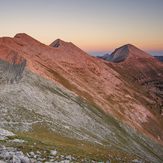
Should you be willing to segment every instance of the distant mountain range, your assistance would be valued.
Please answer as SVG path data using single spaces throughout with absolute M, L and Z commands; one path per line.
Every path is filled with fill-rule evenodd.
M 110 55 L 110 54 L 106 54 L 102 56 L 98 56 L 96 57 L 104 60 L 106 60 Z
M 71 150 L 77 153 L 83 151 L 83 157 L 89 157 L 96 161 L 102 158 L 102 161 L 117 161 L 116 157 L 124 161 L 138 160 L 145 161 L 162 162 L 163 144 L 163 63 L 158 60 L 147 53 L 130 44 L 128 44 L 116 49 L 111 55 L 105 55 L 105 61 L 96 57 L 91 56 L 70 42 L 66 42 L 58 38 L 48 46 L 38 41 L 25 33 L 16 34 L 14 38 L 6 37 L 0 37 L 0 128 L 10 131 L 26 140 L 30 139 L 39 141 L 37 148 L 45 148 L 44 144 L 52 144 L 59 149 L 66 149 L 66 153 L 71 153 Z M 28 148 L 24 148 L 27 154 Z
M 162 61 L 163 63 L 163 56 L 153 56 L 160 61 Z

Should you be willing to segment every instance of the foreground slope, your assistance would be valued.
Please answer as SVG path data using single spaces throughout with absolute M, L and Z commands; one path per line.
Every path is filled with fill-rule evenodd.
M 1 59 L 6 60 L 8 55 L 13 51 L 16 53 L 20 54 L 27 60 L 27 69 L 53 82 L 58 84 L 76 94 L 90 103 L 123 122 L 129 126 L 159 143 L 162 144 L 163 138 L 162 128 L 163 120 L 161 115 L 162 109 L 162 96 L 163 64 L 154 58 L 149 56 L 149 55 L 134 57 L 118 64 L 116 63 L 110 63 L 89 55 L 77 47 L 72 43 L 65 42 L 59 39 L 55 41 L 49 46 L 45 45 L 25 34 L 18 34 L 13 38 L 1 38 L 0 41 L 1 48 L 0 49 L 0 55 Z
M 116 152 L 117 155 L 123 155 L 123 157 L 128 158 L 132 153 L 137 158 L 148 161 L 159 162 L 163 161 L 161 157 L 163 151 L 162 146 L 139 133 L 103 111 L 93 106 L 89 103 L 56 84 L 33 73 L 25 69 L 25 60 L 21 64 L 20 60 L 16 65 L 0 59 L 0 72 L 3 77 L 0 81 L 1 82 L 0 95 L 0 117 L 1 121 L 0 126 L 22 136 L 31 137 L 37 140 L 55 142 L 57 134 L 61 138 L 61 142 L 67 137 L 75 140 L 84 141 L 84 145 L 90 143 L 94 144 L 94 149 L 98 144 L 104 146 L 106 151 L 110 153 Z M 14 57 L 13 61 L 17 61 Z M 8 80 L 12 78 L 12 80 Z

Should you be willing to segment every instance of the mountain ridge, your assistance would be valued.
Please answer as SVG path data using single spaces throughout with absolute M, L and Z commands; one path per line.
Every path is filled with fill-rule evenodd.
M 162 126 L 161 128 L 162 121 L 159 114 L 161 107 L 162 98 L 158 97 L 161 95 L 159 89 L 160 82 L 162 79 L 162 64 L 150 57 L 138 59 L 127 60 L 118 64 L 103 61 L 89 55 L 73 44 L 65 42 L 65 46 L 52 47 L 44 45 L 38 41 L 32 40 L 27 43 L 19 37 L 20 38 L 10 38 L 5 42 L 0 39 L 0 43 L 3 45 L 7 45 L 10 50 L 14 50 L 23 56 L 27 62 L 26 68 L 34 73 L 62 86 L 89 102 L 93 105 L 103 110 L 107 113 L 120 120 L 145 135 L 159 143 L 162 144 Z M 158 87 L 154 87 L 156 86 L 155 82 L 158 82 Z M 159 117 L 160 121 L 159 123 L 156 117 Z M 152 122 L 155 128 L 151 126 Z M 156 65 L 153 65 L 154 61 Z M 161 76 L 157 75 L 161 73 Z M 151 119 L 147 118 L 151 116 Z M 127 69 L 130 68 L 130 71 Z

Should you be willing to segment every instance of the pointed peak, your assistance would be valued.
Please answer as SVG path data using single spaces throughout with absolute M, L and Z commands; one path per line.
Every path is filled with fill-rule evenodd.
M 63 41 L 59 38 L 53 41 L 54 42 L 58 41 L 56 42 L 61 41 Z
M 59 39 L 57 39 L 50 44 L 49 46 L 54 47 L 58 47 L 62 44 L 66 42 L 62 40 L 58 38 Z
M 137 49 L 142 50 L 140 49 L 135 46 L 131 44 L 126 44 L 127 48 L 131 49 L 135 48 L 133 49 Z
M 107 60 L 107 61 L 119 63 L 120 62 L 122 62 L 129 59 L 144 58 L 149 57 L 153 57 L 151 56 L 147 53 L 138 48 L 131 44 L 126 44 L 116 49 L 115 50 Z
M 63 41 L 59 38 L 55 40 L 59 41 Z
M 126 49 L 137 48 L 135 46 L 129 43 L 127 44 L 126 44 L 116 49 L 121 49 L 128 48 Z
M 123 46 L 132 47 L 135 45 L 133 45 L 129 43 Z

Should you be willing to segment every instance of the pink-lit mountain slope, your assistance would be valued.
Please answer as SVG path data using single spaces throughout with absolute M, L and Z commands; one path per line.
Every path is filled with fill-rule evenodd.
M 163 70 L 163 64 L 146 53 L 142 56 L 139 52 L 140 50 L 131 45 L 126 45 L 125 50 L 118 52 L 117 56 L 123 57 L 125 61 L 120 63 L 110 63 L 89 55 L 73 44 L 65 42 L 59 39 L 55 41 L 49 46 L 45 45 L 25 34 L 18 34 L 13 38 L 0 38 L 0 44 L 1 48 L 0 53 L 0 59 L 7 60 L 7 57 L 12 51 L 26 59 L 26 68 L 31 71 L 53 82 L 58 84 L 67 89 L 109 114 L 143 134 L 161 144 L 163 144 L 163 119 L 161 114 L 162 112 L 162 92 Z M 128 52 L 127 56 L 123 51 Z
M 151 56 L 147 53 L 130 44 L 127 44 L 119 48 L 115 49 L 115 50 L 109 57 L 105 59 L 107 61 L 117 63 L 122 62 L 129 59 L 144 58 L 146 58 L 153 57 Z

